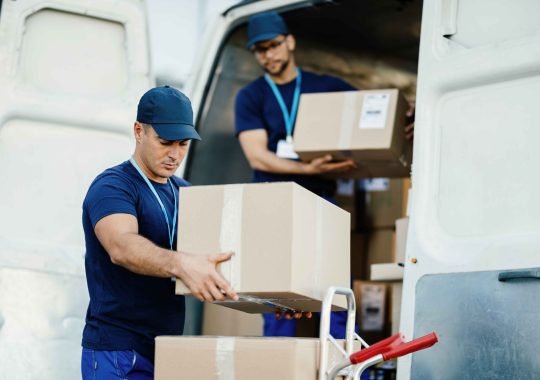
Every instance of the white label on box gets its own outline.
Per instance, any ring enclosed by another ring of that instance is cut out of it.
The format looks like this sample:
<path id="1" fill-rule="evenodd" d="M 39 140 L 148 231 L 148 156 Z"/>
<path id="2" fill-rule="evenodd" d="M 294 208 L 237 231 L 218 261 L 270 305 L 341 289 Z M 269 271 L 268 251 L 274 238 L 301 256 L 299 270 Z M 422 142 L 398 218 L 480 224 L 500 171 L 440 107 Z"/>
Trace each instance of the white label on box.
<path id="1" fill-rule="evenodd" d="M 366 191 L 367 192 L 377 192 L 388 191 L 390 187 L 390 182 L 389 178 L 374 178 L 370 179 L 365 179 L 361 180 L 360 184 L 360 188 Z"/>
<path id="2" fill-rule="evenodd" d="M 362 108 L 359 125 L 359 128 L 364 129 L 384 129 L 385 126 L 390 97 L 390 94 L 367 94 L 364 96 Z"/>
<path id="3" fill-rule="evenodd" d="M 367 284 L 361 287 L 361 329 L 365 331 L 379 331 L 383 329 L 384 325 L 384 316 L 385 290 L 384 286 L 373 284 Z"/>

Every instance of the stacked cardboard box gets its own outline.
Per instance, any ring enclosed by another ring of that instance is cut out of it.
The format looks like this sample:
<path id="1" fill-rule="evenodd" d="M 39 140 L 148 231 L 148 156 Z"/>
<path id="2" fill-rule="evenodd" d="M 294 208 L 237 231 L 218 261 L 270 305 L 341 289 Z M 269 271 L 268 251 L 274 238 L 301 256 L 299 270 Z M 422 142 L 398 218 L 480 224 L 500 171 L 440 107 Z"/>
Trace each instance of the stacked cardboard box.
<path id="1" fill-rule="evenodd" d="M 342 178 L 405 177 L 409 175 L 412 156 L 412 146 L 405 138 L 406 112 L 409 104 L 397 89 L 384 89 L 380 90 L 356 91 L 330 93 L 304 94 L 301 97 L 294 133 L 294 149 L 304 162 L 330 153 L 336 160 L 353 159 L 359 164 L 357 170 L 336 174 Z"/>
<path id="2" fill-rule="evenodd" d="M 254 379 L 261 380 L 290 379 L 295 380 L 313 380 L 317 378 L 319 365 L 319 339 L 302 338 L 271 338 L 176 336 L 162 336 L 156 338 L 155 380 L 195 379 L 216 380 L 225 379 L 248 380 Z M 342 359 L 342 354 L 330 344 L 329 353 L 329 368 Z M 340 341 L 342 348 L 344 341 Z"/>

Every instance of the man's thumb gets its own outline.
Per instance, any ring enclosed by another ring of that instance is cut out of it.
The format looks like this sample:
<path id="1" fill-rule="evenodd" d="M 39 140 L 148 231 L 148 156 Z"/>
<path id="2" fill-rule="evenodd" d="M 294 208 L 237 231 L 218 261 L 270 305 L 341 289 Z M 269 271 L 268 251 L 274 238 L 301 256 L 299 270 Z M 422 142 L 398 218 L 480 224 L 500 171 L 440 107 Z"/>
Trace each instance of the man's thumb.
<path id="1" fill-rule="evenodd" d="M 234 254 L 234 252 L 225 252 L 227 253 L 222 253 L 215 255 L 215 259 L 214 257 L 216 263 L 220 263 L 229 260 Z"/>

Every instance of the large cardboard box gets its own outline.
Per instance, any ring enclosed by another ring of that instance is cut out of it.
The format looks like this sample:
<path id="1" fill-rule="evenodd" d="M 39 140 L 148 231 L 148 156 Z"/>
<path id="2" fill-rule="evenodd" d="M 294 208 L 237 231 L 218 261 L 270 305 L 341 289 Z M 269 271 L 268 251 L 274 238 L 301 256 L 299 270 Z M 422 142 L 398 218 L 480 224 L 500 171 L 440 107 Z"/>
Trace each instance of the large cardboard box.
<path id="1" fill-rule="evenodd" d="M 329 153 L 337 160 L 353 158 L 359 165 L 358 170 L 335 174 L 342 178 L 385 177 L 409 177 L 412 154 L 411 143 L 405 140 L 406 112 L 408 108 L 407 102 L 398 89 L 382 89 L 377 90 L 306 94 L 301 96 L 294 134 L 294 149 L 304 162 Z"/>
<path id="2" fill-rule="evenodd" d="M 240 301 L 224 301 L 219 304 L 251 313 L 272 312 L 275 305 L 306 311 L 320 311 L 322 300 L 328 287 L 333 286 L 348 287 L 350 278 L 350 217 L 348 213 L 295 183 L 279 183 L 197 186 L 182 189 L 180 195 L 178 237 L 178 250 L 195 254 L 204 254 L 231 251 L 236 252 L 231 260 L 220 265 L 219 270 L 241 297 Z M 189 289 L 180 281 L 176 281 L 176 294 L 189 294 Z M 334 299 L 335 310 L 346 308 L 346 303 L 342 296 Z"/>
<path id="3" fill-rule="evenodd" d="M 319 364 L 319 340 L 307 338 L 272 338 L 222 337 L 158 336 L 156 340 L 155 373 L 155 380 L 201 379 L 208 380 L 234 379 L 239 380 L 274 380 L 278 379 L 297 380 L 317 380 Z M 330 367 L 339 361 L 343 356 L 330 344 L 329 358 Z"/>

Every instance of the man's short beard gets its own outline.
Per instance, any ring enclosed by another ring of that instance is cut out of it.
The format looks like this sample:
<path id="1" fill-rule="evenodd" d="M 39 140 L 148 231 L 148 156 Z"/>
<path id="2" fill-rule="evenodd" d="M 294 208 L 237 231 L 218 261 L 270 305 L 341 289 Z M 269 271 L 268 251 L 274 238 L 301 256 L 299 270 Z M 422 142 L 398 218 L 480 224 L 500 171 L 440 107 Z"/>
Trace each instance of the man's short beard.
<path id="1" fill-rule="evenodd" d="M 273 76 L 279 76 L 285 71 L 288 66 L 290 62 L 290 59 L 287 59 L 287 60 L 283 62 L 277 71 L 278 72 L 270 72 L 266 67 L 262 68 L 269 74 Z"/>

